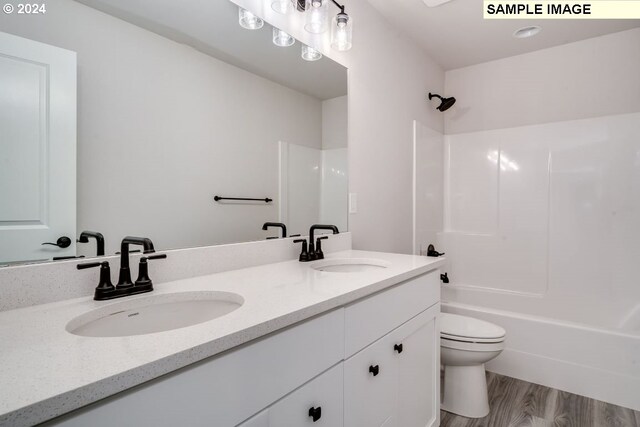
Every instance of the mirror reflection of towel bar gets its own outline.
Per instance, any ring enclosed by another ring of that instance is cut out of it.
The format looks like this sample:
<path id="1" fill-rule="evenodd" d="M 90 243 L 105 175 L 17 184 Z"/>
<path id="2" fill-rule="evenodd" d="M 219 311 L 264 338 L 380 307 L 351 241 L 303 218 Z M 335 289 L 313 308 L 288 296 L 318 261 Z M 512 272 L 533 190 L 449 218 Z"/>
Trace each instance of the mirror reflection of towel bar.
<path id="1" fill-rule="evenodd" d="M 270 203 L 274 200 L 270 198 L 242 198 L 228 197 L 214 196 L 214 201 L 228 200 L 245 201 L 262 201 L 266 203 Z"/>

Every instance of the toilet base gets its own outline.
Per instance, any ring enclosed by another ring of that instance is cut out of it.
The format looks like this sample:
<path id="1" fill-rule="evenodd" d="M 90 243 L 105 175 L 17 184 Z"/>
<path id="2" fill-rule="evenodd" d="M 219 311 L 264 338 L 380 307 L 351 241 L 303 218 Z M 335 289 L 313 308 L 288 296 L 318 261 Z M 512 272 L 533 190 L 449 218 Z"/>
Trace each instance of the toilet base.
<path id="1" fill-rule="evenodd" d="M 470 418 L 482 418 L 489 414 L 489 410 L 488 395 L 484 364 L 464 366 L 444 366 L 444 380 L 443 385 L 444 395 L 441 404 L 441 409 L 455 414 Z"/>

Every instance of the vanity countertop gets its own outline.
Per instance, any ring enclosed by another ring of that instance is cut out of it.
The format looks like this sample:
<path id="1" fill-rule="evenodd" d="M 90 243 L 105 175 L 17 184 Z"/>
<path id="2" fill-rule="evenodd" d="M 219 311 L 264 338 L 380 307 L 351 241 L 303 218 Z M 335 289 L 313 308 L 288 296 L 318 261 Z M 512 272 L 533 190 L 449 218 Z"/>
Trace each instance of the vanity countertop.
<path id="1" fill-rule="evenodd" d="M 151 334 L 126 337 L 95 338 L 72 335 L 64 327 L 74 318 L 91 310 L 125 300 L 99 301 L 86 297 L 0 312 L 0 340 L 2 347 L 0 354 L 0 425 L 20 426 L 37 424 L 219 353 L 330 310 L 345 305 L 408 279 L 438 268 L 444 263 L 444 258 L 437 258 L 350 250 L 327 255 L 325 261 L 336 258 L 378 259 L 388 263 L 387 268 L 355 273 L 322 272 L 309 267 L 315 264 L 290 261 L 218 273 L 160 284 L 153 293 L 128 298 L 143 298 L 153 295 L 192 291 L 225 291 L 240 294 L 245 302 L 239 309 L 215 320 L 180 329 Z"/>

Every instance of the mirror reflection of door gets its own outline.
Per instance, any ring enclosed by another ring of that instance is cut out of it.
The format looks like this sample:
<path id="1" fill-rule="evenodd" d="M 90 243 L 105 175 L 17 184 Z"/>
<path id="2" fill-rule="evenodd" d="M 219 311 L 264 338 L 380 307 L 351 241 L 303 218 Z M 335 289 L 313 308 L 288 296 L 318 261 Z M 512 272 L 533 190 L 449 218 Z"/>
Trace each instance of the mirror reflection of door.
<path id="1" fill-rule="evenodd" d="M 0 32 L 0 264 L 22 261 L 49 259 L 54 257 L 75 255 L 76 227 L 76 56 L 74 52 Z"/>

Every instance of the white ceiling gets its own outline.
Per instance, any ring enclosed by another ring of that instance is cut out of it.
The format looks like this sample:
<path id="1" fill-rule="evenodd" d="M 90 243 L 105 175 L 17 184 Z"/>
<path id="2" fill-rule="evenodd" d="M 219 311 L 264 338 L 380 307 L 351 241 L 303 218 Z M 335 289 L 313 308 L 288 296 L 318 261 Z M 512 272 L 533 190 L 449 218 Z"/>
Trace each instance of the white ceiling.
<path id="1" fill-rule="evenodd" d="M 369 0 L 367 1 L 383 14 L 392 25 L 413 39 L 437 62 L 447 70 L 453 69 L 511 56 L 624 30 L 640 26 L 640 20 L 483 20 L 483 0 L 453 0 L 440 6 L 431 8 L 426 6 L 422 0 Z M 511 35 L 515 30 L 530 25 L 540 25 L 543 31 L 530 39 L 517 39 Z"/>
<path id="2" fill-rule="evenodd" d="M 272 27 L 266 23 L 262 29 L 252 31 L 241 28 L 238 23 L 238 7 L 226 0 L 76 0 L 79 2 L 175 41 L 192 47 L 204 53 L 280 84 L 323 100 L 347 94 L 347 71 L 345 67 L 325 57 L 318 61 L 308 62 L 301 59 L 301 44 L 298 40 L 293 46 L 285 48 L 277 47 L 272 43 Z"/>

